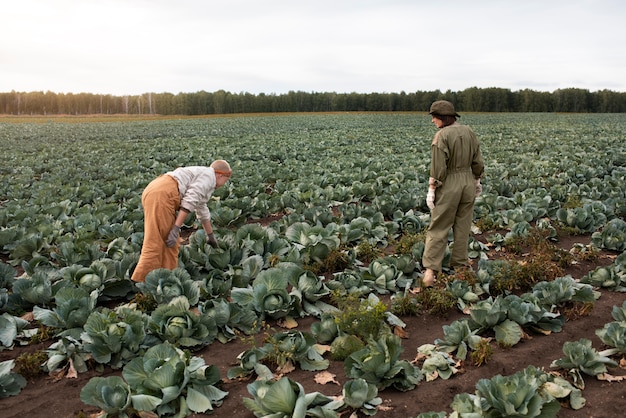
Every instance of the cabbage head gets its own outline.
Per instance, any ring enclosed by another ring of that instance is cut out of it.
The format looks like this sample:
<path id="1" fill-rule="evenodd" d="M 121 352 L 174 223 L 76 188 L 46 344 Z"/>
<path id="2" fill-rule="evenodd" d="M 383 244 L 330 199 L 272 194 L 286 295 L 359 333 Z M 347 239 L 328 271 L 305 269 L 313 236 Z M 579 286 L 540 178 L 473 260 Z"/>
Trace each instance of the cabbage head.
<path id="1" fill-rule="evenodd" d="M 373 384 L 369 383 L 362 378 L 348 380 L 344 385 L 342 392 L 345 404 L 367 416 L 371 416 L 376 414 L 378 405 L 382 404 L 382 399 L 376 395 L 378 395 L 378 388 Z"/>
<path id="2" fill-rule="evenodd" d="M 141 292 L 154 298 L 158 304 L 166 304 L 180 296 L 185 296 L 191 305 L 197 305 L 200 295 L 200 282 L 194 281 L 185 269 L 179 268 L 172 270 L 162 268 L 151 271 L 146 277 L 145 282 L 135 284 Z"/>
<path id="3" fill-rule="evenodd" d="M 616 251 L 622 251 L 626 250 L 626 221 L 619 218 L 614 218 L 607 223 L 601 230 L 593 233 L 591 243 L 598 248 L 603 248 Z"/>
<path id="4" fill-rule="evenodd" d="M 121 308 L 115 311 L 104 308 L 100 311 L 95 311 L 88 316 L 81 338 L 85 350 L 91 353 L 96 362 L 109 365 L 113 368 L 120 368 L 131 359 L 139 355 L 141 347 L 146 335 L 145 331 L 147 319 L 143 313 L 129 308 Z"/>
<path id="5" fill-rule="evenodd" d="M 148 324 L 149 331 L 164 341 L 184 347 L 198 347 L 208 345 L 216 338 L 218 331 L 215 319 L 206 314 L 200 314 L 190 311 L 190 306 L 188 300 L 183 296 L 179 296 L 166 305 L 161 305 L 154 310 L 151 315 Z"/>
<path id="6" fill-rule="evenodd" d="M 382 335 L 378 340 L 370 339 L 366 347 L 351 354 L 343 363 L 347 378 L 363 378 L 369 383 L 375 384 L 380 391 L 391 386 L 400 391 L 406 391 L 414 389 L 423 378 L 421 370 L 406 360 L 400 360 L 400 355 L 402 351 L 401 341 L 398 336 L 391 334 Z"/>
<path id="7" fill-rule="evenodd" d="M 286 317 L 292 313 L 297 302 L 298 302 L 287 290 L 289 283 L 289 271 L 276 267 L 261 271 L 252 284 L 253 308 L 260 314 L 275 319 Z"/>
<path id="8" fill-rule="evenodd" d="M 109 376 L 107 377 L 97 377 L 91 378 L 87 384 L 81 389 L 80 396 L 81 401 L 86 404 L 95 406 L 99 408 L 107 414 L 121 418 L 128 418 L 129 416 L 125 411 L 131 406 L 131 395 L 129 386 L 120 376 Z"/>

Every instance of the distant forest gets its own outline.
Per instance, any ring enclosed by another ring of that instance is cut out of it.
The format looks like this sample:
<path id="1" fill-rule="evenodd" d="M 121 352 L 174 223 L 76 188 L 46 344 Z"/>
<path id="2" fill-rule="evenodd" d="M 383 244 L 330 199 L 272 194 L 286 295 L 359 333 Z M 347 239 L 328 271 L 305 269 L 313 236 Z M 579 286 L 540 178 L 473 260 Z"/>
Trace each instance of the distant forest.
<path id="1" fill-rule="evenodd" d="M 284 94 L 269 94 L 233 93 L 222 90 L 214 92 L 199 91 L 192 93 L 146 93 L 139 95 L 118 96 L 87 93 L 17 92 L 0 93 L 0 114 L 15 115 L 80 115 L 103 114 L 156 115 L 193 115 L 282 112 L 340 112 L 351 111 L 404 112 L 427 111 L 434 100 L 444 99 L 452 101 L 459 112 L 566 112 L 589 113 L 626 113 L 626 93 L 603 90 L 595 92 L 577 88 L 558 89 L 553 92 L 542 92 L 528 89 L 517 91 L 501 88 L 482 88 L 472 87 L 459 92 L 426 91 L 391 93 L 350 93 L 290 91 Z"/>

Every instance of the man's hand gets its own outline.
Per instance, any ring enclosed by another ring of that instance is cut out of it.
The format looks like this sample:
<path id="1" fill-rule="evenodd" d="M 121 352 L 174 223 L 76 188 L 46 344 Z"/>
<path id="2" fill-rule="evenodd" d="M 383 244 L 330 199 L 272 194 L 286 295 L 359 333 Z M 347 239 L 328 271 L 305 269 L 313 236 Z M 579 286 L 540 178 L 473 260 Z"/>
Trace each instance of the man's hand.
<path id="1" fill-rule="evenodd" d="M 173 247 L 178 241 L 180 233 L 180 227 L 174 224 L 168 235 L 166 242 L 167 247 Z"/>
<path id="2" fill-rule="evenodd" d="M 207 235 L 206 242 L 214 248 L 218 248 L 218 243 L 213 233 L 211 233 Z"/>

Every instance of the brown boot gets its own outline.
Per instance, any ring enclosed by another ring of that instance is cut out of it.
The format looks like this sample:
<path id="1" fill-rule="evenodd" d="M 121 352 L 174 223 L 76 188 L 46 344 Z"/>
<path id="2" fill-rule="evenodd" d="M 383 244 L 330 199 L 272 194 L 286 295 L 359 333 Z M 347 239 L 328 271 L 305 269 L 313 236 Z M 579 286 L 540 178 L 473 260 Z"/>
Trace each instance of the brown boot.
<path id="1" fill-rule="evenodd" d="M 436 273 L 434 270 L 430 269 L 426 269 L 422 281 L 423 286 L 426 287 L 432 287 L 434 284 L 436 280 Z"/>

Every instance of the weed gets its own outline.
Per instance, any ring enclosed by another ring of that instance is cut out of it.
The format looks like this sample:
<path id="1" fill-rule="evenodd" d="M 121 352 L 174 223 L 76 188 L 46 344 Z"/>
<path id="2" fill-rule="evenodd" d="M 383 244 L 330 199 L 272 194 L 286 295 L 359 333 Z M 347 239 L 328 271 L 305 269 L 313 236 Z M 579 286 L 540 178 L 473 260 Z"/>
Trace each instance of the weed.
<path id="1" fill-rule="evenodd" d="M 371 337 L 377 338 L 386 324 L 385 320 L 386 318 L 385 314 L 387 307 L 383 302 L 379 302 L 373 305 L 366 299 L 361 300 L 357 295 L 349 295 L 343 296 L 333 293 L 332 298 L 333 303 L 341 311 L 335 315 L 335 321 L 339 329 L 344 333 L 354 335 L 358 337 L 362 340 L 366 340 Z"/>
<path id="2" fill-rule="evenodd" d="M 23 353 L 18 356 L 15 361 L 15 367 L 17 372 L 27 379 L 33 378 L 43 373 L 42 365 L 48 360 L 48 356 L 46 352 L 42 350 L 38 350 L 32 353 Z"/>
<path id="3" fill-rule="evenodd" d="M 573 209 L 578 207 L 582 207 L 583 205 L 580 195 L 573 193 L 567 195 L 567 197 L 565 202 L 564 202 L 562 207 L 565 209 Z"/>
<path id="4" fill-rule="evenodd" d="M 36 344 L 48 341 L 54 338 L 59 330 L 56 328 L 40 325 L 38 328 L 38 332 L 31 337 L 29 341 L 30 344 Z"/>
<path id="5" fill-rule="evenodd" d="M 407 233 L 403 234 L 397 242 L 395 250 L 397 255 L 406 254 L 411 255 L 415 244 L 425 241 L 425 233 Z"/>
<path id="6" fill-rule="evenodd" d="M 453 296 L 445 287 L 439 286 L 432 287 L 427 287 L 422 289 L 421 292 L 416 295 L 416 299 L 417 305 L 421 311 L 427 312 L 433 315 L 445 318 L 456 304 L 456 300 Z"/>
<path id="7" fill-rule="evenodd" d="M 399 316 L 417 316 L 419 313 L 419 309 L 416 297 L 408 296 L 401 296 L 393 299 L 390 310 L 394 315 Z"/>
<path id="8" fill-rule="evenodd" d="M 587 303 L 579 302 L 574 302 L 563 308 L 563 315 L 566 319 L 566 321 L 572 321 L 590 315 L 592 311 L 594 306 L 594 302 L 585 302 Z"/>
<path id="9" fill-rule="evenodd" d="M 530 231 L 528 235 L 507 240 L 506 247 L 512 254 L 524 257 L 519 260 L 509 259 L 503 268 L 494 275 L 494 280 L 492 287 L 494 294 L 505 294 L 515 292 L 526 292 L 531 290 L 535 284 L 541 281 L 551 281 L 564 274 L 564 268 L 572 263 L 573 257 L 566 251 L 557 246 L 548 239 L 548 231 L 534 228 Z"/>
<path id="10" fill-rule="evenodd" d="M 141 311 L 145 313 L 149 313 L 155 310 L 158 305 L 157 301 L 156 301 L 152 295 L 140 293 L 135 294 L 134 302 L 137 304 L 137 308 Z"/>
<path id="11" fill-rule="evenodd" d="M 477 345 L 475 350 L 471 354 L 471 360 L 473 365 L 479 367 L 487 363 L 490 359 L 493 354 L 493 350 L 488 339 L 481 339 Z"/>
<path id="12" fill-rule="evenodd" d="M 344 270 L 350 266 L 350 257 L 347 251 L 341 248 L 337 248 L 330 251 L 330 252 L 326 258 L 320 262 L 314 262 L 309 264 L 304 267 L 317 275 L 322 275 L 326 273 L 332 273 Z"/>
<path id="13" fill-rule="evenodd" d="M 494 220 L 487 216 L 488 217 L 482 217 L 477 220 L 476 220 L 475 224 L 478 229 L 483 232 L 492 231 L 496 230 L 498 226 L 494 221 Z"/>
<path id="14" fill-rule="evenodd" d="M 374 260 L 382 256 L 383 252 L 377 247 L 366 240 L 361 241 L 356 248 L 357 258 L 364 263 L 369 264 Z"/>

